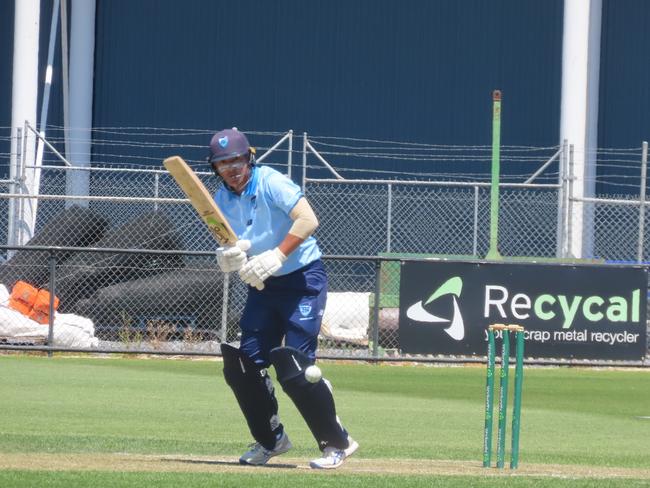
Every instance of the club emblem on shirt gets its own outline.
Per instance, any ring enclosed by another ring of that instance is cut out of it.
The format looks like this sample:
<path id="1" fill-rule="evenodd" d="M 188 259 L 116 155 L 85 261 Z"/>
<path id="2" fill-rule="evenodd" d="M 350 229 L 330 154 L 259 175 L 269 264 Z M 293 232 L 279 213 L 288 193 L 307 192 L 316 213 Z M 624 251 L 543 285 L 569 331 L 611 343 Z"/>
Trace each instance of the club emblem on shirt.
<path id="1" fill-rule="evenodd" d="M 300 304 L 299 307 L 300 312 L 303 317 L 306 317 L 311 313 L 312 307 L 310 304 Z"/>

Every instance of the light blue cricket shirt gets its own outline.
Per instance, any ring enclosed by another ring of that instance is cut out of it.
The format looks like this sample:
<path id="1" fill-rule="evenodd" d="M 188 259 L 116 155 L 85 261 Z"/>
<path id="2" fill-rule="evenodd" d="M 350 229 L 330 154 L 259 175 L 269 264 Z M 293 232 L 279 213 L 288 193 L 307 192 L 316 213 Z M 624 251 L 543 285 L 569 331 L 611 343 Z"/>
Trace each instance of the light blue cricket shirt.
<path id="1" fill-rule="evenodd" d="M 253 166 L 250 181 L 240 196 L 229 190 L 223 184 L 219 187 L 214 198 L 217 204 L 223 212 L 239 239 L 247 239 L 251 241 L 251 249 L 247 252 L 250 257 L 279 246 L 293 224 L 289 214 L 303 194 L 299 186 L 286 176 L 267 166 Z M 320 258 L 322 254 L 314 237 L 310 236 L 295 250 L 290 254 L 284 264 L 273 276 L 279 276 L 292 272 Z"/>

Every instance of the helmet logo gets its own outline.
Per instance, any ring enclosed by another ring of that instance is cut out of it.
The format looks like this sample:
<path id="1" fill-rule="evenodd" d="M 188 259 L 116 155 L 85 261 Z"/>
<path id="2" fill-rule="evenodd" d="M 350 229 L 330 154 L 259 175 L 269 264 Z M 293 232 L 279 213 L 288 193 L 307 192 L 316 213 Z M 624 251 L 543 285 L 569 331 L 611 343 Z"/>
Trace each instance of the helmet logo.
<path id="1" fill-rule="evenodd" d="M 223 148 L 226 148 L 228 144 L 229 140 L 228 141 L 228 136 L 225 136 L 218 139 L 218 141 L 219 145 Z"/>

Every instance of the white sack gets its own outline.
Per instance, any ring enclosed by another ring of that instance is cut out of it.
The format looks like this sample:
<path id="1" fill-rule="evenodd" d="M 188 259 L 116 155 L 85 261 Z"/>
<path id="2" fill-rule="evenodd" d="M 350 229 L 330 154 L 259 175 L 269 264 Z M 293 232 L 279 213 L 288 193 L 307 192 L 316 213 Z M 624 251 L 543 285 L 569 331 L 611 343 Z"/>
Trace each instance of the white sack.
<path id="1" fill-rule="evenodd" d="M 334 339 L 347 341 L 365 345 L 368 343 L 368 333 L 370 313 L 369 298 L 371 293 L 349 292 L 329 292 L 327 298 L 327 302 L 322 322 L 321 333 L 325 337 Z"/>

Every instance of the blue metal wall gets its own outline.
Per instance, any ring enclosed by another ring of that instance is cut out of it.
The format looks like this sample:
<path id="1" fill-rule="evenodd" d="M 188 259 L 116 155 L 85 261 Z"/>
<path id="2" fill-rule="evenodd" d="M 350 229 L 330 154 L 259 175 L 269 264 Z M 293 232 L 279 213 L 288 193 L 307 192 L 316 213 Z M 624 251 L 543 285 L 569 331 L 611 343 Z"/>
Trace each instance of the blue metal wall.
<path id="1" fill-rule="evenodd" d="M 313 134 L 450 144 L 490 144 L 490 92 L 495 88 L 503 89 L 503 144 L 554 145 L 558 140 L 563 0 L 474 0 L 406 1 L 370 0 L 307 2 L 297 0 L 255 1 L 98 0 L 94 112 L 96 125 L 213 128 L 235 125 L 247 130 L 306 130 Z M 645 0 L 603 0 L 599 127 L 599 147 L 636 147 L 650 136 L 650 65 L 646 62 L 650 49 L 650 3 Z M 0 126 L 7 127 L 11 124 L 11 76 L 14 0 L 0 0 L 0 81 Z M 50 123 L 61 124 L 59 47 L 50 110 Z M 41 66 L 45 64 L 51 0 L 42 0 Z M 8 159 L 8 141 L 0 141 L 3 163 Z M 619 172 L 619 168 L 602 168 L 600 178 Z"/>
<path id="2" fill-rule="evenodd" d="M 63 106 L 62 83 L 61 38 L 61 22 L 60 15 L 58 12 L 59 17 L 57 27 L 54 50 L 52 84 L 50 90 L 47 119 L 47 125 L 63 126 Z M 50 36 L 50 31 L 52 19 L 53 0 L 41 0 L 41 13 L 40 17 L 41 29 L 41 33 L 39 41 L 39 74 L 37 115 L 40 125 L 40 120 L 44 90 L 44 83 L 47 64 Z M 72 2 L 68 0 L 68 30 L 70 27 L 70 7 Z"/>
<path id="3" fill-rule="evenodd" d="M 10 141 L 4 139 L 10 135 L 9 128 L 11 124 L 12 74 L 13 50 L 14 16 L 14 0 L 0 0 L 0 129 L 1 127 L 0 138 L 0 176 L 5 177 L 9 173 L 8 169 L 10 148 Z"/>
<path id="4" fill-rule="evenodd" d="M 598 141 L 598 146 L 602 148 L 640 148 L 642 141 L 650 141 L 650 3 L 646 0 L 603 0 L 603 18 L 602 22 Z M 606 192 L 610 182 L 617 182 L 620 186 L 616 189 L 622 193 L 634 193 L 638 191 L 638 180 L 640 172 L 640 164 L 613 161 L 607 163 L 603 162 L 598 174 L 597 193 Z M 610 159 L 618 159 L 610 155 Z"/>
<path id="5" fill-rule="evenodd" d="M 563 0 L 437 0 L 341 0 L 319 1 L 287 0 L 264 1 L 162 0 L 97 0 L 97 14 L 94 125 L 205 128 L 236 126 L 245 130 L 306 131 L 315 135 L 342 136 L 444 144 L 487 145 L 491 140 L 491 91 L 496 88 L 503 90 L 502 144 L 548 146 L 558 144 Z"/>

